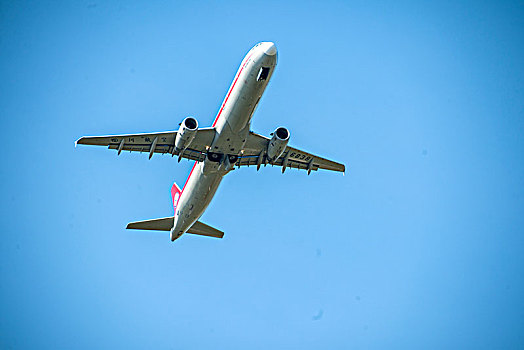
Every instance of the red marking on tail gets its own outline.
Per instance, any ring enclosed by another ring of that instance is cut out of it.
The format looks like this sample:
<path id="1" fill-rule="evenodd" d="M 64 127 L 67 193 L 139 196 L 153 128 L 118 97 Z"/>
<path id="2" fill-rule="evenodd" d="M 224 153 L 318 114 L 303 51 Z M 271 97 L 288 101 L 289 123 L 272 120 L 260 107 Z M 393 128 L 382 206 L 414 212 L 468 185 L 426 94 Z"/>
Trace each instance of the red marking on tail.
<path id="1" fill-rule="evenodd" d="M 174 183 L 171 189 L 171 193 L 173 204 L 173 206 L 176 213 L 176 208 L 182 192 L 176 183 Z"/>
<path id="2" fill-rule="evenodd" d="M 182 190 L 180 190 L 180 189 L 176 183 L 174 183 L 171 189 L 171 193 L 173 202 L 173 204 L 175 211 L 175 215 L 176 213 L 176 208 L 182 194 L 186 186 L 190 179 L 192 174 L 198 163 L 199 162 L 195 162 L 187 179 Z"/>

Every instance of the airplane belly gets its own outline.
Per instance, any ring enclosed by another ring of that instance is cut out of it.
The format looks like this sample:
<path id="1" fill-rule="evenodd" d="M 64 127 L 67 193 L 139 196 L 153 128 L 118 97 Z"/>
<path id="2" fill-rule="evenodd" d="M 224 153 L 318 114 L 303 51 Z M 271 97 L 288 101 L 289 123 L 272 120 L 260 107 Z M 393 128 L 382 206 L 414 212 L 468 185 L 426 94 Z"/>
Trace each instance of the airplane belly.
<path id="1" fill-rule="evenodd" d="M 250 121 L 256 103 L 260 98 L 265 87 L 264 84 L 259 84 L 256 80 L 256 72 L 250 71 L 247 76 L 242 85 L 238 90 L 236 98 L 231 102 L 231 106 L 226 118 L 225 117 L 225 122 L 232 132 L 238 132 L 246 128 L 246 127 Z"/>
<path id="2" fill-rule="evenodd" d="M 221 182 L 223 175 L 222 173 L 214 173 L 206 174 L 202 172 L 204 161 L 197 164 L 194 170 L 196 173 L 192 174 L 191 179 L 184 190 L 179 202 L 175 216 L 175 225 L 174 229 L 177 237 L 184 233 L 197 221 L 207 208 L 215 194 Z"/>
<path id="3" fill-rule="evenodd" d="M 220 184 L 223 177 L 222 174 L 217 173 L 213 174 L 200 174 L 200 178 L 191 195 L 188 201 L 188 210 L 186 217 L 193 221 L 194 218 L 195 222 L 203 213 L 210 203 L 216 192 Z"/>
<path id="4" fill-rule="evenodd" d="M 219 112 L 216 124 L 217 136 L 212 145 L 213 152 L 228 154 L 239 154 L 243 147 L 250 127 L 250 121 L 255 110 L 267 85 L 276 65 L 276 56 L 260 55 L 251 56 L 248 54 L 245 65 L 241 66 L 233 83 Z M 260 70 L 265 67 L 270 70 L 268 76 L 263 80 L 259 79 Z"/>

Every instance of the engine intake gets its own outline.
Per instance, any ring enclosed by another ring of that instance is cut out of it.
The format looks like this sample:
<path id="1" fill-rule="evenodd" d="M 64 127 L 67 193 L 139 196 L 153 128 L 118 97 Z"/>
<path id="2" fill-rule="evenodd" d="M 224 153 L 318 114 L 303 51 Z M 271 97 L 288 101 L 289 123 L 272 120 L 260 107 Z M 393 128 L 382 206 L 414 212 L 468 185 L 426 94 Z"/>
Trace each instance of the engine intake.
<path id="1" fill-rule="evenodd" d="M 267 153 L 269 162 L 271 163 L 277 160 L 281 156 L 285 149 L 288 143 L 290 136 L 289 130 L 284 127 L 280 127 L 275 130 L 272 138 L 269 143 Z"/>
<path id="2" fill-rule="evenodd" d="M 192 117 L 186 117 L 182 122 L 176 136 L 175 141 L 175 148 L 173 153 L 178 153 L 183 150 L 187 148 L 193 140 L 196 134 L 198 127 L 198 123 L 196 119 Z"/>

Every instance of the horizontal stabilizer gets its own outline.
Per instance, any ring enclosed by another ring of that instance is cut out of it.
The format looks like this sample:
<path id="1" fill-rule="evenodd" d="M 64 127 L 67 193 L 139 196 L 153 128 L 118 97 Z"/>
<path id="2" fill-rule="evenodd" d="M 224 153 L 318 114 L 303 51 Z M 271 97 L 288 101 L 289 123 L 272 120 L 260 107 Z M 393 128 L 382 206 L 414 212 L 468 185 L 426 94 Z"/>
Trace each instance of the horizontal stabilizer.
<path id="1" fill-rule="evenodd" d="M 199 221 L 196 221 L 187 232 L 193 234 L 218 238 L 223 238 L 224 234 L 224 232 L 218 230 Z"/>
<path id="2" fill-rule="evenodd" d="M 126 228 L 128 229 L 151 230 L 166 231 L 170 231 L 173 226 L 173 222 L 174 218 L 172 215 L 171 217 L 167 217 L 163 218 L 149 220 L 133 222 L 128 224 Z"/>
<path id="3" fill-rule="evenodd" d="M 166 231 L 170 231 L 173 225 L 174 216 L 163 218 L 141 221 L 133 222 L 128 224 L 126 228 L 128 229 L 151 230 Z M 197 221 L 188 229 L 187 233 L 211 237 L 219 238 L 223 238 L 224 232 L 218 230 L 199 221 Z"/>

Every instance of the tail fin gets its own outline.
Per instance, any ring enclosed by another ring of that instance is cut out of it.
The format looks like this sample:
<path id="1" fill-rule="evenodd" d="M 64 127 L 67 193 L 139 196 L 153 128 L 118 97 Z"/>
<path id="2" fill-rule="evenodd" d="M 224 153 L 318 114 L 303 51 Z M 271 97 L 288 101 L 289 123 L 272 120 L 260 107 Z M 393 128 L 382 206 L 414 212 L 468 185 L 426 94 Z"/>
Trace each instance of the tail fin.
<path id="1" fill-rule="evenodd" d="M 173 183 L 173 185 L 171 189 L 171 193 L 173 204 L 173 206 L 176 214 L 176 208 L 182 192 L 176 183 Z"/>

